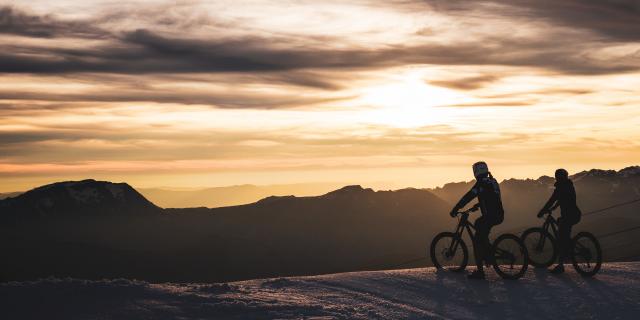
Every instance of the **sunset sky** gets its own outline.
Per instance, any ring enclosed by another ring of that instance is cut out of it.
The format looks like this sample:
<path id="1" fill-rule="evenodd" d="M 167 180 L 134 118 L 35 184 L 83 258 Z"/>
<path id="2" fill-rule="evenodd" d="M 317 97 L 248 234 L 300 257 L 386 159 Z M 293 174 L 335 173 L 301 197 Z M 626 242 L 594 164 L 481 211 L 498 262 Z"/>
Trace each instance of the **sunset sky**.
<path id="1" fill-rule="evenodd" d="M 128 182 L 138 187 L 188 187 L 315 182 L 355 183 L 378 188 L 431 187 L 447 182 L 472 179 L 471 163 L 485 159 L 497 178 L 549 176 L 560 165 L 572 172 L 592 168 L 615 169 L 640 163 L 640 1 L 540 0 L 436 1 L 140 1 L 0 0 L 0 192 L 24 190 L 55 181 L 89 178 Z"/>

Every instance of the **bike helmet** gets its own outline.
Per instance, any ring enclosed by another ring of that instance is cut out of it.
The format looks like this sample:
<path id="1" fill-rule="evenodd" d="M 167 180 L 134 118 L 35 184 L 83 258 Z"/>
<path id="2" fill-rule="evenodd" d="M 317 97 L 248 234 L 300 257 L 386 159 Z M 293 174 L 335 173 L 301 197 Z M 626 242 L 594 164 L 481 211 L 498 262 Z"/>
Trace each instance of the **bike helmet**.
<path id="1" fill-rule="evenodd" d="M 486 163 L 482 161 L 474 163 L 473 165 L 473 172 L 475 177 L 477 178 L 485 174 L 487 174 L 490 172 Z"/>
<path id="2" fill-rule="evenodd" d="M 556 180 L 566 180 L 569 178 L 567 170 L 560 168 L 555 171 L 555 176 Z"/>

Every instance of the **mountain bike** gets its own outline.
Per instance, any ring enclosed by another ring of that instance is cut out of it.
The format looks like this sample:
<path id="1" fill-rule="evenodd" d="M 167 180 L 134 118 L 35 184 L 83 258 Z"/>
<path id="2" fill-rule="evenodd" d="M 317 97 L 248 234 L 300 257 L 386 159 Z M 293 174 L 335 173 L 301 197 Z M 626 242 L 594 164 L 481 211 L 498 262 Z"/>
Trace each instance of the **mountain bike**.
<path id="1" fill-rule="evenodd" d="M 547 267 L 553 264 L 557 257 L 559 252 L 558 242 L 559 230 L 559 224 L 552 214 L 552 210 L 549 210 L 545 213 L 546 217 L 542 227 L 536 227 L 528 229 L 523 233 L 521 238 L 525 245 L 529 253 L 529 261 L 532 266 L 540 268 Z M 579 232 L 572 240 L 572 249 L 569 255 L 576 271 L 583 276 L 589 277 L 594 275 L 600 270 L 602 262 L 602 254 L 601 247 L 596 237 L 592 234 L 588 232 Z"/>
<path id="2" fill-rule="evenodd" d="M 457 272 L 461 272 L 466 268 L 469 256 L 467 246 L 462 238 L 462 235 L 465 229 L 473 241 L 475 234 L 475 227 L 468 221 L 469 213 L 478 210 L 478 204 L 467 210 L 458 212 L 459 220 L 458 224 L 454 232 L 443 232 L 435 236 L 431 243 L 430 250 L 431 260 L 436 268 Z M 491 264 L 496 272 L 504 279 L 518 279 L 523 276 L 526 271 L 529 263 L 527 251 L 520 238 L 512 234 L 503 234 L 496 239 L 491 246 L 488 256 L 484 261 Z"/>

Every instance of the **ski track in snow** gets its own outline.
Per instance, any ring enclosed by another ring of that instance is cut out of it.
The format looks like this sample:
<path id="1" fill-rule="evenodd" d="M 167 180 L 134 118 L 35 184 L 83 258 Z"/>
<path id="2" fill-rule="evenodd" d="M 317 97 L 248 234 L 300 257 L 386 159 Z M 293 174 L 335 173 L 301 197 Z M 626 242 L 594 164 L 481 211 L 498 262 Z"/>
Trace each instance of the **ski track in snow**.
<path id="1" fill-rule="evenodd" d="M 570 266 L 565 275 L 552 275 L 543 270 L 529 270 L 523 279 L 515 281 L 502 280 L 491 270 L 487 270 L 488 279 L 484 281 L 467 280 L 464 274 L 438 272 L 432 268 L 344 273 L 329 275 L 252 280 L 225 284 L 152 284 L 124 279 L 93 281 L 70 279 L 48 279 L 30 282 L 12 282 L 0 284 L 0 319 L 517 319 L 640 319 L 640 262 L 606 264 L 594 279 L 581 278 Z"/>

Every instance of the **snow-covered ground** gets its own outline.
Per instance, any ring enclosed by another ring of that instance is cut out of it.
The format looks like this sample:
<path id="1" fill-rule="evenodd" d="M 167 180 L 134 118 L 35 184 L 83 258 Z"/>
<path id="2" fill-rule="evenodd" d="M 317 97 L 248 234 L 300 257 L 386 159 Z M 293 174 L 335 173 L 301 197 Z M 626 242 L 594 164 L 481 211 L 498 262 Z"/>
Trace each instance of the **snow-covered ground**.
<path id="1" fill-rule="evenodd" d="M 592 279 L 583 279 L 570 268 L 568 274 L 552 276 L 543 270 L 530 270 L 524 278 L 517 281 L 506 281 L 499 278 L 491 270 L 487 281 L 467 280 L 464 274 L 437 272 L 432 268 L 335 274 L 331 275 L 256 280 L 222 284 L 150 284 L 145 282 L 125 280 L 88 281 L 69 279 L 52 279 L 30 282 L 0 284 L 0 319 L 286 319 L 510 319 L 640 319 L 640 262 L 606 264 L 599 275 Z"/>

